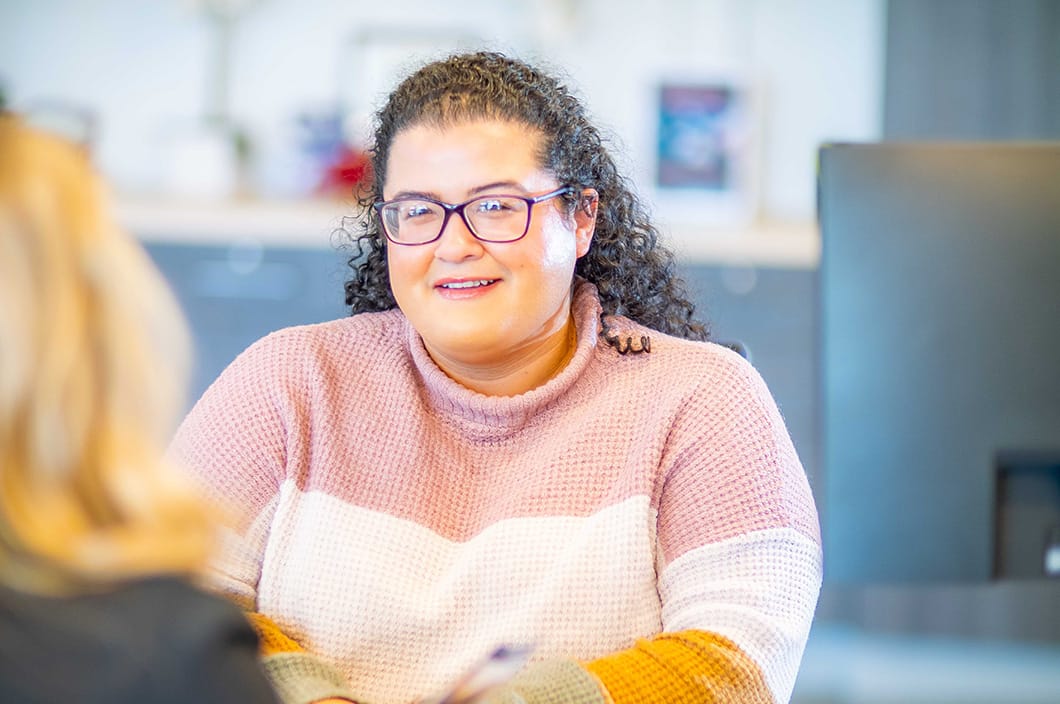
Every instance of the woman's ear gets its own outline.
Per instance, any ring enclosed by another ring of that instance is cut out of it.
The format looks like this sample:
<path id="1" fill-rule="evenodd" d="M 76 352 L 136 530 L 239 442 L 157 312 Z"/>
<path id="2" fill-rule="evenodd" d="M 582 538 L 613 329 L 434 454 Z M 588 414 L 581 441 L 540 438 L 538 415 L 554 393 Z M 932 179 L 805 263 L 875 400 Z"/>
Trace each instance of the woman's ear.
<path id="1" fill-rule="evenodd" d="M 578 259 L 588 252 L 595 229 L 599 197 L 597 190 L 590 188 L 584 188 L 579 196 L 574 213 L 576 244 L 576 255 Z"/>

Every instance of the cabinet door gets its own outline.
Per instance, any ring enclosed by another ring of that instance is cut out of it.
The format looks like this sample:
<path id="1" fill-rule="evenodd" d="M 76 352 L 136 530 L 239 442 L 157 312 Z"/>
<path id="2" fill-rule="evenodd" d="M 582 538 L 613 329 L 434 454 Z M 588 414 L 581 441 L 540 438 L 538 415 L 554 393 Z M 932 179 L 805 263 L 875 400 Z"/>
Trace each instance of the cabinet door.
<path id="1" fill-rule="evenodd" d="M 285 327 L 319 322 L 348 315 L 344 302 L 345 261 L 340 252 L 321 248 L 263 247 L 241 243 L 193 244 L 147 243 L 145 247 L 172 287 L 187 316 L 194 340 L 195 356 L 188 398 L 192 404 L 233 359 L 249 345 L 270 332 Z"/>

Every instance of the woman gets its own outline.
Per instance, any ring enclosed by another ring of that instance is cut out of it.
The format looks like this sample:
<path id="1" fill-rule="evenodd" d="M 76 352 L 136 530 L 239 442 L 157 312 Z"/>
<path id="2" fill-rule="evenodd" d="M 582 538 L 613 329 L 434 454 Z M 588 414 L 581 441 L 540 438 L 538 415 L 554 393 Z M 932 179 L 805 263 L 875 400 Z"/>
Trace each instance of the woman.
<path id="1" fill-rule="evenodd" d="M 255 634 L 237 608 L 191 587 L 188 580 L 207 556 L 209 523 L 183 478 L 162 466 L 161 453 L 179 401 L 179 353 L 184 347 L 184 333 L 175 306 L 145 256 L 106 216 L 100 187 L 84 155 L 68 143 L 30 129 L 13 116 L 0 113 L 0 700 L 6 704 L 66 702 L 276 702 L 258 662 Z"/>
<path id="2" fill-rule="evenodd" d="M 821 576 L 818 523 L 807 481 L 774 402 L 758 374 L 737 354 L 706 341 L 651 225 L 574 97 L 554 79 L 505 56 L 479 52 L 429 64 L 400 83 L 378 115 L 373 152 L 374 181 L 365 198 L 347 297 L 353 317 L 275 333 L 249 348 L 204 395 L 178 433 L 174 449 L 218 498 L 245 509 L 220 572 L 221 587 L 250 611 L 265 641 L 266 667 L 288 702 L 338 697 L 375 704 L 415 701 L 443 690 L 496 645 L 532 645 L 532 663 L 489 700 L 499 702 L 783 702 L 789 698 L 817 598 Z"/>

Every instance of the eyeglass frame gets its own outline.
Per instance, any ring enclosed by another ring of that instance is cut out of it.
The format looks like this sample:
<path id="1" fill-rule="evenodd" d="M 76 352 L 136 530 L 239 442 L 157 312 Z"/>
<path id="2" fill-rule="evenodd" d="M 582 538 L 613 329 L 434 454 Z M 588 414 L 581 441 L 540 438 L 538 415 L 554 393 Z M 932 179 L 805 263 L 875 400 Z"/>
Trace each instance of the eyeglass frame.
<path id="1" fill-rule="evenodd" d="M 532 197 L 513 194 L 489 194 L 479 195 L 458 204 L 452 204 L 427 197 L 405 197 L 372 203 L 379 220 L 380 227 L 387 241 L 403 246 L 418 246 L 433 243 L 440 239 L 453 213 L 458 213 L 469 231 L 475 239 L 484 242 L 498 244 L 506 244 L 516 242 L 522 239 L 528 234 L 532 217 L 533 206 L 554 198 L 575 193 L 575 187 L 569 184 L 547 193 Z M 465 213 L 465 207 L 476 201 L 491 198 L 515 198 L 527 203 L 526 220 L 523 233 L 512 239 L 496 240 L 483 237 L 477 233 Z M 395 240 L 388 231 L 382 209 L 391 204 L 412 201 L 424 201 L 440 206 L 445 212 L 442 223 L 437 235 L 431 239 L 420 242 L 404 242 Z"/>

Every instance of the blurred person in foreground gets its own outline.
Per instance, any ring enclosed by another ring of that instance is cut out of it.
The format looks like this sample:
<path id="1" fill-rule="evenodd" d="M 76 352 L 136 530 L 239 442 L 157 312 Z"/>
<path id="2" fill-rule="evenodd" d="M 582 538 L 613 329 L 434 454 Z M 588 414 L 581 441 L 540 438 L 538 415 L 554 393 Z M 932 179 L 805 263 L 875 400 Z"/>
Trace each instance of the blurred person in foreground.
<path id="1" fill-rule="evenodd" d="M 257 638 L 237 608 L 192 586 L 191 581 L 207 557 L 212 529 L 208 514 L 179 474 L 165 467 L 160 455 L 181 401 L 188 336 L 175 303 L 143 251 L 109 218 L 102 186 L 83 151 L 68 142 L 29 127 L 13 114 L 0 113 L 0 703 L 271 703 L 277 701 L 257 661 Z"/>
<path id="2" fill-rule="evenodd" d="M 414 702 L 444 689 L 498 646 L 531 646 L 530 665 L 487 696 L 490 704 L 778 703 L 789 700 L 822 580 L 818 520 L 808 482 L 775 403 L 760 375 L 736 352 L 707 340 L 669 252 L 575 96 L 560 82 L 534 67 L 498 54 L 478 52 L 427 64 L 399 84 L 375 118 L 372 173 L 352 235 L 358 249 L 346 287 L 350 318 L 278 331 L 251 346 L 210 386 L 175 436 L 173 451 L 217 500 L 243 512 L 215 574 L 220 588 L 250 612 L 265 645 L 265 670 L 290 704 L 339 698 L 370 704 Z"/>

